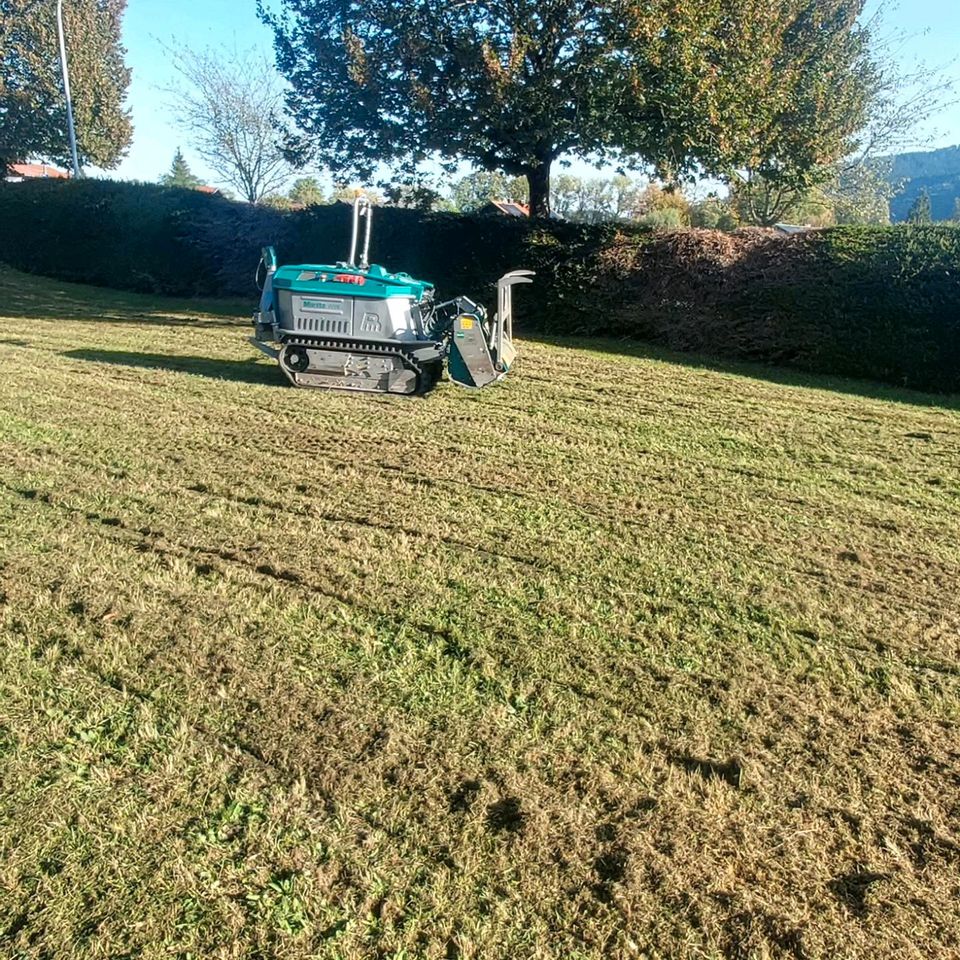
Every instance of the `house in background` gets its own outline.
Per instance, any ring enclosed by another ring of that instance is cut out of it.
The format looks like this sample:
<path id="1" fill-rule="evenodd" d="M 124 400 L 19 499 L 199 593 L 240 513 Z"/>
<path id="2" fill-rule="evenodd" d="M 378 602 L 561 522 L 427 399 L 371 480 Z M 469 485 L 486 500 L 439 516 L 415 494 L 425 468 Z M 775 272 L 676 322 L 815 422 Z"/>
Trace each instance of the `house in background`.
<path id="1" fill-rule="evenodd" d="M 500 200 L 491 201 L 476 211 L 480 215 L 503 215 L 522 218 L 529 218 L 530 213 L 528 204 L 513 201 Z M 563 220 L 564 218 L 554 212 L 550 212 L 550 220 Z"/>
<path id="2" fill-rule="evenodd" d="M 784 235 L 792 235 L 809 232 L 815 228 L 809 225 L 804 225 L 784 223 L 777 223 L 773 225 L 772 229 Z"/>
<path id="3" fill-rule="evenodd" d="M 501 214 L 514 217 L 529 217 L 529 207 L 524 204 L 512 201 L 491 201 L 477 211 L 481 215 L 497 214 Z"/>
<path id="4" fill-rule="evenodd" d="M 38 164 L 25 163 L 21 164 L 12 164 L 8 166 L 4 179 L 8 182 L 21 182 L 25 180 L 50 178 L 55 179 L 67 179 L 71 176 L 68 172 L 46 164 Z"/>

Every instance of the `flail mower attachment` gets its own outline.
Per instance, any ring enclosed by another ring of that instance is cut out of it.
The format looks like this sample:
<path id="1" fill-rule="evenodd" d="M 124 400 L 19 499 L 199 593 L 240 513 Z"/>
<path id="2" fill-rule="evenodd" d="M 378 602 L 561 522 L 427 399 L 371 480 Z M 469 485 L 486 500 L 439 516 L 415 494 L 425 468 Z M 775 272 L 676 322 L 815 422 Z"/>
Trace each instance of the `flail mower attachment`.
<path id="1" fill-rule="evenodd" d="M 369 261 L 372 207 L 365 198 L 358 198 L 353 207 L 353 229 L 349 260 L 331 265 L 278 266 L 273 247 L 264 248 L 256 276 L 263 277 L 259 311 L 254 316 L 255 333 L 250 342 L 277 361 L 291 384 L 301 387 L 387 394 L 424 395 L 439 381 L 446 363 L 450 379 L 465 387 L 482 387 L 501 380 L 508 373 L 517 355 L 513 343 L 512 290 L 515 285 L 532 282 L 533 272 L 521 270 L 508 273 L 499 279 L 497 311 L 490 322 L 483 307 L 463 296 L 436 304 L 433 283 L 416 280 L 406 273 L 391 273 Z M 364 242 L 358 263 L 357 254 L 361 218 L 365 220 Z"/>

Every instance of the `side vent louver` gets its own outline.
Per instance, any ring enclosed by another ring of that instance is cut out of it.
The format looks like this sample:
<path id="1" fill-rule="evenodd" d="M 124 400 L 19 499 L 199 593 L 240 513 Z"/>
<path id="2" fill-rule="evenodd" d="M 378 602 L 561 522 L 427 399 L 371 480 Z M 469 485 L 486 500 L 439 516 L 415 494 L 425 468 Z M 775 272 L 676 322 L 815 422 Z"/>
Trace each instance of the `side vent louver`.
<path id="1" fill-rule="evenodd" d="M 297 316 L 296 321 L 296 329 L 301 332 L 345 335 L 349 334 L 349 320 L 342 318 L 336 318 L 309 316 Z"/>

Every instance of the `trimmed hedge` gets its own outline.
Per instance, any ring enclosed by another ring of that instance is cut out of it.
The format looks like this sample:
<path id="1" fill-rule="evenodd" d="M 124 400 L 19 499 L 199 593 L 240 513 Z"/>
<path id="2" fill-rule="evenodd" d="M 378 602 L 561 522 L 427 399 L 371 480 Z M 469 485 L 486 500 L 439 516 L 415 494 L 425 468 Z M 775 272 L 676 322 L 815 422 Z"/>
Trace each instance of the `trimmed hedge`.
<path id="1" fill-rule="evenodd" d="M 214 292 L 217 288 L 215 269 L 188 240 L 194 222 L 210 210 L 212 197 L 193 191 L 97 180 L 39 180 L 13 184 L 0 182 L 0 260 L 21 269 L 59 279 L 151 293 L 190 295 Z"/>
<path id="2" fill-rule="evenodd" d="M 436 282 L 441 296 L 463 293 L 491 304 L 494 281 L 504 271 L 521 267 L 538 270 L 537 285 L 517 294 L 518 321 L 527 332 L 629 337 L 721 357 L 779 363 L 810 371 L 864 377 L 922 389 L 960 392 L 960 228 L 946 226 L 848 227 L 783 237 L 762 231 L 653 233 L 629 224 L 590 226 L 380 208 L 375 214 L 371 259 Z M 261 246 L 273 242 L 285 262 L 327 261 L 345 256 L 349 240 L 349 208 L 338 204 L 285 214 L 187 190 L 117 182 L 88 180 L 0 184 L 0 259 L 22 270 L 62 279 L 159 294 L 256 297 L 252 279 Z"/>

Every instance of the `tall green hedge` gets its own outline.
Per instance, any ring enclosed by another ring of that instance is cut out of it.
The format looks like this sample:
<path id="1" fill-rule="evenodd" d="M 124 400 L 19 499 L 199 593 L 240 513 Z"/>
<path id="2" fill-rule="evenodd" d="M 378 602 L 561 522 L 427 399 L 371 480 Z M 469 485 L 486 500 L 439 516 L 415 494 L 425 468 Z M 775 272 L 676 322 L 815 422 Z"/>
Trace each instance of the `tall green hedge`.
<path id="1" fill-rule="evenodd" d="M 98 180 L 61 181 L 40 180 L 20 183 L 0 183 L 0 260 L 24 270 L 61 279 L 146 292 L 182 294 L 186 295 L 207 293 L 217 290 L 215 269 L 190 242 L 194 222 L 214 206 L 226 209 L 227 201 L 194 191 Z"/>
<path id="2" fill-rule="evenodd" d="M 773 362 L 813 371 L 871 378 L 894 384 L 945 391 L 960 391 L 960 228 L 946 226 L 848 227 L 783 238 L 759 230 L 725 234 L 709 230 L 657 234 L 629 225 L 540 224 L 511 218 L 457 216 L 384 208 L 375 212 L 372 260 L 435 282 L 441 295 L 466 294 L 490 303 L 496 278 L 504 271 L 524 266 L 538 271 L 537 284 L 518 293 L 518 313 L 523 330 L 552 333 L 629 337 L 716 356 Z M 123 289 L 178 295 L 248 295 L 254 303 L 253 275 L 261 246 L 273 242 L 286 262 L 325 262 L 346 256 L 351 218 L 345 205 L 332 205 L 287 215 L 178 188 L 89 180 L 0 184 L 0 259 L 27 272 Z"/>

